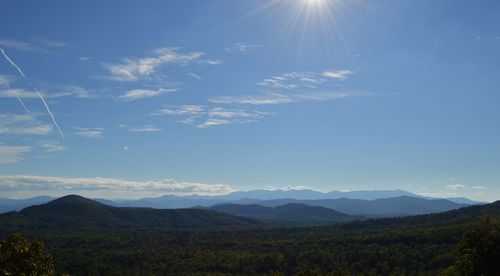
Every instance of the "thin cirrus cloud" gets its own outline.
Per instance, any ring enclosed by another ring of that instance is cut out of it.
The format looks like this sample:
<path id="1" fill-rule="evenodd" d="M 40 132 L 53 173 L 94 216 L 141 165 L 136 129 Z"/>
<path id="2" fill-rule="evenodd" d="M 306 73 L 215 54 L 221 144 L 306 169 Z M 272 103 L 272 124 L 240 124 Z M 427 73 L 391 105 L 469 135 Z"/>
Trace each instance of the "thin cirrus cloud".
<path id="1" fill-rule="evenodd" d="M 7 38 L 2 38 L 0 41 L 0 46 L 8 49 L 20 51 L 31 52 L 48 52 L 48 48 L 56 48 L 65 47 L 69 45 L 67 42 L 53 40 L 45 39 L 37 39 L 33 42 L 28 42 Z"/>
<path id="2" fill-rule="evenodd" d="M 158 89 L 136 89 L 130 90 L 126 92 L 119 96 L 119 99 L 126 101 L 133 101 L 142 99 L 147 98 L 156 97 L 161 95 L 178 91 L 178 89 L 171 88 L 171 89 L 160 88 Z"/>
<path id="3" fill-rule="evenodd" d="M 88 128 L 74 127 L 73 130 L 74 130 L 74 134 L 81 137 L 95 139 L 99 139 L 103 138 L 105 129 L 103 128 L 95 127 L 97 128 Z"/>
<path id="4" fill-rule="evenodd" d="M 312 72 L 294 72 L 284 73 L 279 75 L 271 76 L 257 83 L 257 85 L 266 89 L 263 93 L 256 95 L 224 96 L 216 97 L 209 99 L 210 103 L 225 104 L 265 105 L 273 105 L 290 103 L 308 101 L 329 101 L 343 99 L 348 97 L 373 95 L 375 93 L 363 92 L 340 92 L 335 89 L 331 88 L 332 80 L 344 80 L 354 73 L 349 70 L 340 70 L 338 71 L 326 71 L 322 73 Z"/>
<path id="5" fill-rule="evenodd" d="M 14 163 L 24 160 L 23 155 L 31 151 L 31 147 L 29 146 L 12 146 L 1 144 L 0 145 L 0 165 L 2 165 Z"/>
<path id="6" fill-rule="evenodd" d="M 279 75 L 271 76 L 257 83 L 257 85 L 268 88 L 281 89 L 288 89 L 290 90 L 300 88 L 313 88 L 311 89 L 320 88 L 324 84 L 331 80 L 345 80 L 349 77 L 355 73 L 350 70 L 329 70 L 321 73 L 315 72 L 292 72 L 284 73 Z"/>
<path id="7" fill-rule="evenodd" d="M 485 190 L 488 188 L 482 185 L 475 185 L 477 186 L 473 186 L 470 188 L 477 190 Z"/>
<path id="8" fill-rule="evenodd" d="M 125 193 L 133 197 L 144 195 L 163 195 L 167 194 L 176 195 L 190 195 L 194 194 L 203 195 L 217 195 L 226 194 L 234 191 L 231 186 L 223 184 L 214 184 L 183 182 L 179 182 L 171 179 L 167 179 L 155 181 L 132 181 L 120 179 L 95 177 L 91 178 L 69 178 L 45 176 L 17 175 L 4 175 L 0 177 L 0 190 L 4 192 L 17 192 L 17 193 L 29 191 L 38 193 L 43 192 L 49 194 L 60 192 L 66 193 L 71 192 L 100 192 Z"/>
<path id="9" fill-rule="evenodd" d="M 242 124 L 256 122 L 260 119 L 271 114 L 269 113 L 255 110 L 235 109 L 231 109 L 219 107 L 209 107 L 201 105 L 182 105 L 178 106 L 166 106 L 151 115 L 159 115 L 176 116 L 182 118 L 178 122 L 188 125 L 195 125 L 199 128 L 208 128 L 214 126 L 233 124 Z"/>
<path id="10" fill-rule="evenodd" d="M 53 129 L 53 125 L 44 123 L 42 123 L 36 119 L 36 114 L 26 114 L 22 115 L 12 114 L 0 114 L 0 134 L 9 135 L 47 135 L 52 133 Z"/>
<path id="11" fill-rule="evenodd" d="M 448 184 L 450 185 L 446 185 L 447 190 L 448 189 L 455 190 L 461 189 L 466 187 L 466 185 L 460 184 Z"/>
<path id="12" fill-rule="evenodd" d="M 130 131 L 135 132 L 159 132 L 163 130 L 163 129 L 156 127 L 152 125 L 143 125 L 145 126 L 135 127 L 129 128 Z"/>
<path id="13" fill-rule="evenodd" d="M 353 74 L 354 74 L 354 72 L 349 70 L 338 70 L 336 71 L 326 71 L 322 73 L 322 76 L 328 78 L 332 78 L 341 80 L 345 80 L 346 79 Z"/>
<path id="14" fill-rule="evenodd" d="M 194 63 L 215 65 L 220 64 L 220 60 L 210 59 L 204 59 L 205 53 L 199 52 L 180 53 L 180 48 L 159 48 L 152 51 L 150 56 L 138 58 L 132 57 L 123 59 L 120 63 L 104 63 L 103 67 L 109 73 L 98 78 L 115 81 L 124 82 L 129 82 L 141 80 L 152 76 L 161 66 L 168 65 L 188 65 Z"/>
<path id="15" fill-rule="evenodd" d="M 59 152 L 66 151 L 66 147 L 65 147 L 61 145 L 57 142 L 43 142 L 41 145 L 42 149 L 46 152 Z"/>
<path id="16" fill-rule="evenodd" d="M 187 74 L 194 79 L 199 81 L 203 79 L 197 74 L 195 73 L 190 72 L 192 73 Z"/>
<path id="17" fill-rule="evenodd" d="M 227 52 L 232 53 L 243 52 L 241 53 L 255 51 L 263 47 L 262 45 L 248 44 L 240 42 L 238 42 L 233 45 L 224 49 Z"/>
<path id="18" fill-rule="evenodd" d="M 95 98 L 100 97 L 92 91 L 76 85 L 53 85 L 46 89 L 42 89 L 42 91 L 39 91 L 44 98 L 51 99 L 63 97 L 90 98 Z M 11 75 L 0 74 L 0 81 L 5 86 L 0 88 L 0 98 L 15 98 L 19 97 L 25 99 L 37 99 L 40 97 L 34 91 L 23 88 L 13 88 L 10 86 L 19 81 L 19 78 Z"/>
<path id="19" fill-rule="evenodd" d="M 276 190 L 286 191 L 305 190 L 314 190 L 314 188 L 308 186 L 300 185 L 296 186 L 292 185 L 288 185 L 283 187 L 269 186 L 266 187 L 265 190 L 272 191 L 278 191 Z"/>
<path id="20" fill-rule="evenodd" d="M 307 101 L 327 101 L 338 100 L 358 96 L 364 96 L 373 95 L 373 93 L 365 92 L 316 92 L 304 93 L 288 93 L 267 92 L 260 95 L 232 96 L 217 97 L 209 99 L 210 102 L 220 104 L 233 104 L 256 105 L 274 105 Z"/>
<path id="21" fill-rule="evenodd" d="M 49 99 L 53 99 L 65 97 L 86 98 L 97 98 L 98 96 L 87 90 L 81 87 L 72 85 L 67 85 L 69 86 L 64 86 L 57 88 L 57 91 L 49 93 L 41 92 L 40 93 L 44 98 Z M 38 99 L 40 96 L 36 93 L 32 91 L 21 88 L 9 88 L 0 90 L 0 98 L 15 98 L 19 97 L 25 99 Z"/>

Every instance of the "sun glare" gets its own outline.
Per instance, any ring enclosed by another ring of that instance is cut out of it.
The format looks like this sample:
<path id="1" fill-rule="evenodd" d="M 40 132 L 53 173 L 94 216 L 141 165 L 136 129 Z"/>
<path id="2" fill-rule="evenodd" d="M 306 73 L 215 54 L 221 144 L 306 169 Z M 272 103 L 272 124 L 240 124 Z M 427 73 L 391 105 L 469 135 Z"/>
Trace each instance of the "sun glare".
<path id="1" fill-rule="evenodd" d="M 319 6 L 324 5 L 327 0 L 301 0 L 305 2 L 306 2 L 307 5 L 312 5 Z"/>
<path id="2" fill-rule="evenodd" d="M 297 55 L 300 56 L 304 45 L 313 37 L 317 39 L 321 37 L 323 43 L 334 48 L 342 48 L 344 52 L 349 50 L 349 44 L 344 40 L 343 31 L 351 27 L 346 17 L 351 16 L 352 10 L 365 0 L 270 0 L 266 1 L 261 1 L 264 3 L 244 16 L 246 18 L 256 14 L 265 12 L 272 15 L 273 21 L 279 28 L 276 39 L 281 39 L 291 42 L 298 37 L 297 50 Z M 328 54 L 333 56 L 340 52 L 330 51 Z"/>

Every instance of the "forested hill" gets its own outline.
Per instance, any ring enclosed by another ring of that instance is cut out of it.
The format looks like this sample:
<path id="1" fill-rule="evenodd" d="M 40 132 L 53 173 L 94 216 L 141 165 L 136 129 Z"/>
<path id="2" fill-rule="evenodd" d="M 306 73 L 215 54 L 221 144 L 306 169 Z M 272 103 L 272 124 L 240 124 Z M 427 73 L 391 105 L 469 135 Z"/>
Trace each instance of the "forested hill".
<path id="1" fill-rule="evenodd" d="M 493 260 L 500 248 L 498 231 L 485 231 L 485 226 L 491 225 L 500 218 L 500 202 L 464 208 L 444 213 L 387 219 L 380 219 L 324 226 L 306 227 L 255 227 L 258 222 L 207 210 L 161 210 L 137 208 L 115 208 L 79 197 L 70 196 L 42 205 L 27 208 L 18 213 L 11 213 L 0 216 L 0 238 L 6 238 L 17 231 L 31 238 L 43 240 L 54 257 L 56 274 L 83 275 L 202 275 L 208 274 L 231 275 L 461 275 L 453 272 L 459 256 L 458 246 L 469 226 L 486 218 L 490 219 L 493 223 L 482 223 L 470 240 L 472 245 L 489 246 L 485 254 Z M 220 225 L 241 226 L 253 226 L 220 228 Z M 477 275 L 470 273 L 463 275 Z"/>
<path id="2" fill-rule="evenodd" d="M 57 199 L 45 204 L 28 207 L 19 212 L 12 212 L 0 215 L 0 227 L 6 229 L 25 228 L 51 228 L 55 229 L 78 228 L 181 228 L 226 227 L 255 226 L 262 224 L 258 221 L 253 219 L 238 217 L 209 210 L 188 209 L 165 210 L 146 208 L 124 208 L 108 206 L 89 199 L 74 195 L 70 195 Z"/>
<path id="3" fill-rule="evenodd" d="M 267 207 L 256 205 L 226 204 L 215 205 L 209 209 L 233 215 L 265 220 L 270 220 L 278 222 L 286 222 L 294 224 L 308 225 L 319 224 L 333 224 L 343 222 L 366 219 L 364 217 L 348 215 L 334 210 L 322 207 L 302 204 L 289 203 L 284 205 L 273 207 Z"/>
<path id="4" fill-rule="evenodd" d="M 343 225 L 343 227 L 348 228 L 375 229 L 380 228 L 409 227 L 414 226 L 423 226 L 432 227 L 446 225 L 453 225 L 466 224 L 486 218 L 500 218 L 500 201 L 496 201 L 489 204 L 469 206 L 458 209 L 439 213 L 395 218 L 375 219 L 362 221 L 358 221 Z"/>

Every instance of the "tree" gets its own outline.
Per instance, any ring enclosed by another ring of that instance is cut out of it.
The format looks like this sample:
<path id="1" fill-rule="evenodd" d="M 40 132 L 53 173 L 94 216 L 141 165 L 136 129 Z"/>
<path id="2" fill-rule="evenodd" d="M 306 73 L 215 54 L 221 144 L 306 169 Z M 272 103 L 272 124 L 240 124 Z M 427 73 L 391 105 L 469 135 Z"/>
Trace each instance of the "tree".
<path id="1" fill-rule="evenodd" d="M 468 227 L 458 247 L 459 255 L 455 266 L 459 273 L 465 275 L 498 275 L 500 268 L 500 222 L 487 219 Z"/>
<path id="2" fill-rule="evenodd" d="M 52 257 L 45 250 L 42 242 L 36 241 L 30 242 L 19 234 L 15 234 L 5 241 L 0 241 L 0 275 L 54 275 L 54 267 Z"/>

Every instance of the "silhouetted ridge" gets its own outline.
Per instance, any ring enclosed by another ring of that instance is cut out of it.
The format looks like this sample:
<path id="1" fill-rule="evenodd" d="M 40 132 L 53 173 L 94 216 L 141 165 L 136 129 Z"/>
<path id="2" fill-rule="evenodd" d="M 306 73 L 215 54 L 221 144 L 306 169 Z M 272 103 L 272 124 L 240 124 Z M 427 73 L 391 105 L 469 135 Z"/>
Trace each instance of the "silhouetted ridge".
<path id="1" fill-rule="evenodd" d="M 25 213 L 55 211 L 89 211 L 94 210 L 94 211 L 107 209 L 112 207 L 77 195 L 69 195 L 51 201 L 45 204 L 31 206 L 24 209 L 20 212 Z"/>
<path id="2" fill-rule="evenodd" d="M 363 218 L 359 216 L 352 216 L 330 209 L 322 207 L 305 205 L 303 204 L 289 203 L 280 206 L 272 207 L 267 207 L 254 204 L 247 205 L 235 204 L 222 204 L 213 206 L 210 209 L 229 214 L 246 217 L 260 219 L 291 222 L 302 224 L 330 224 L 351 221 Z"/>
<path id="3" fill-rule="evenodd" d="M 45 204 L 32 206 L 24 209 L 20 212 L 14 212 L 0 215 L 0 226 L 15 227 L 38 228 L 129 228 L 145 227 L 152 228 L 158 227 L 169 228 L 215 227 L 226 226 L 236 227 L 237 226 L 245 226 L 260 225 L 261 223 L 253 219 L 238 217 L 226 214 L 218 213 L 210 210 L 188 209 L 163 210 L 159 209 L 143 208 L 129 208 L 113 207 L 79 196 L 71 195 L 57 199 Z"/>

